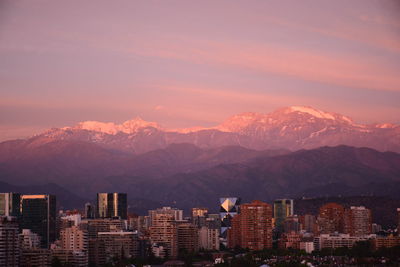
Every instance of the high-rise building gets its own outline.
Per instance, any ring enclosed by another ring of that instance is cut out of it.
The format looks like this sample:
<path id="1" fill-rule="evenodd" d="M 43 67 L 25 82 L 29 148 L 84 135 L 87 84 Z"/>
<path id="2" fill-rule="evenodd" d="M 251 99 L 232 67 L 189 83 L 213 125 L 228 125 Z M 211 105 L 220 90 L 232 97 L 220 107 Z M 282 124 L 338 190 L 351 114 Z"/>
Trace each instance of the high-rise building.
<path id="1" fill-rule="evenodd" d="M 372 217 L 371 210 L 368 209 L 362 206 L 357 207 L 353 206 L 348 210 L 347 209 L 345 213 L 346 221 L 346 232 L 348 233 L 352 236 L 362 236 L 371 234 L 372 230 Z"/>
<path id="2" fill-rule="evenodd" d="M 127 219 L 127 194 L 123 193 L 97 193 L 97 218 L 116 218 Z"/>
<path id="3" fill-rule="evenodd" d="M 232 228 L 228 230 L 228 246 L 231 247 L 238 245 L 243 248 L 247 248 L 251 250 L 261 250 L 267 248 L 272 248 L 272 207 L 267 203 L 256 200 L 247 204 L 242 204 L 240 207 L 240 214 L 236 215 L 232 220 Z"/>
<path id="4" fill-rule="evenodd" d="M 55 241 L 56 235 L 56 197 L 53 195 L 21 195 L 21 216 L 22 220 L 21 224 L 23 229 L 31 229 L 35 233 L 39 235 L 41 239 L 41 246 L 44 248 L 49 248 L 51 243 Z"/>
<path id="5" fill-rule="evenodd" d="M 317 219 L 318 229 L 319 234 L 328 234 L 336 232 L 340 233 L 344 233 L 344 218 L 345 210 L 343 206 L 336 203 L 328 203 L 320 207 L 319 214 Z"/>
<path id="6" fill-rule="evenodd" d="M 275 227 L 278 233 L 284 232 L 283 231 L 283 225 L 286 217 L 295 215 L 294 214 L 294 210 L 293 201 L 292 199 L 278 199 L 274 201 L 274 208 L 273 206 L 274 211 Z"/>
<path id="7" fill-rule="evenodd" d="M 293 232 L 298 233 L 300 230 L 300 224 L 299 217 L 296 215 L 292 215 L 294 216 L 290 216 L 286 217 L 283 223 L 283 228 L 285 233 L 291 233 Z"/>
<path id="8" fill-rule="evenodd" d="M 150 238 L 152 245 L 155 244 L 158 246 L 162 246 L 165 250 L 165 254 L 170 258 L 175 258 L 178 256 L 177 235 L 177 231 L 176 222 L 175 218 L 173 214 L 165 213 L 153 213 L 152 216 L 152 223 L 149 229 L 150 234 Z"/>
<path id="9" fill-rule="evenodd" d="M 221 229 L 220 231 L 221 237 L 226 238 L 227 236 L 227 231 L 231 226 L 231 221 L 233 217 L 240 213 L 240 207 L 239 209 L 241 199 L 236 197 L 227 197 L 225 198 L 220 198 L 220 211 Z"/>
<path id="10" fill-rule="evenodd" d="M 208 209 L 206 208 L 192 208 L 192 223 L 198 227 L 199 228 L 205 225 L 206 220 L 208 213 Z"/>
<path id="11" fill-rule="evenodd" d="M 73 226 L 69 228 L 67 228 L 62 230 L 60 234 L 61 246 L 62 249 L 69 250 L 78 251 L 82 251 L 86 252 L 88 249 L 88 234 L 86 230 L 82 230 L 77 226 Z"/>
<path id="12" fill-rule="evenodd" d="M 219 228 L 212 228 L 205 226 L 204 226 L 199 229 L 199 248 L 206 250 L 219 250 L 220 248 L 219 236 L 220 232 L 219 233 Z"/>
<path id="13" fill-rule="evenodd" d="M 153 223 L 153 221 L 155 217 L 155 214 L 168 214 L 172 216 L 174 221 L 182 221 L 183 219 L 183 210 L 176 209 L 176 208 L 167 207 L 163 207 L 153 210 L 149 210 L 149 213 L 150 227 Z"/>
<path id="14" fill-rule="evenodd" d="M 183 223 L 178 223 L 177 226 L 177 241 L 178 251 L 181 252 L 183 251 L 188 252 L 197 252 L 199 248 L 198 234 L 198 230 L 197 226 L 187 222 Z"/>
<path id="15" fill-rule="evenodd" d="M 95 218 L 95 214 L 96 214 L 95 208 L 92 204 L 88 202 L 88 203 L 85 204 L 85 213 L 84 215 L 86 219 L 93 219 Z"/>
<path id="16" fill-rule="evenodd" d="M 192 218 L 199 217 L 205 217 L 208 213 L 208 209 L 206 208 L 199 207 L 195 208 L 192 208 Z"/>
<path id="17" fill-rule="evenodd" d="M 19 267 L 19 255 L 20 249 L 19 234 L 19 230 L 17 221 L 15 217 L 5 216 L 1 216 L 0 219 L 0 266 L 15 267 Z"/>
<path id="18" fill-rule="evenodd" d="M 18 193 L 0 193 L 0 216 L 13 216 L 19 218 L 20 216 L 20 194 Z"/>
<path id="19" fill-rule="evenodd" d="M 304 230 L 309 233 L 314 233 L 316 230 L 316 226 L 315 221 L 316 223 L 316 217 L 313 215 L 309 214 L 305 214 L 305 215 L 300 216 L 301 230 Z"/>

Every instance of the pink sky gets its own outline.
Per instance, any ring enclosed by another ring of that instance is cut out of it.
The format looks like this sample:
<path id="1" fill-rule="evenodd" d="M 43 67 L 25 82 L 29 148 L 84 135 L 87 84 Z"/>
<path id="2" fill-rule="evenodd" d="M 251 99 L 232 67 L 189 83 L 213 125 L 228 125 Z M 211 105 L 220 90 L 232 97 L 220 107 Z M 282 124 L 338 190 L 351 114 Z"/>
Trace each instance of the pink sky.
<path id="1" fill-rule="evenodd" d="M 121 1 L 117 3 L 108 1 L 18 1 L 5 0 L 0 3 L 0 130 L 0 140 L 25 137 L 51 127 L 62 127 L 86 120 L 121 122 L 137 116 L 170 127 L 212 126 L 237 113 L 250 111 L 267 113 L 284 106 L 303 105 L 344 114 L 364 123 L 383 122 L 400 123 L 400 5 L 398 1 L 343 0 L 337 1 Z"/>

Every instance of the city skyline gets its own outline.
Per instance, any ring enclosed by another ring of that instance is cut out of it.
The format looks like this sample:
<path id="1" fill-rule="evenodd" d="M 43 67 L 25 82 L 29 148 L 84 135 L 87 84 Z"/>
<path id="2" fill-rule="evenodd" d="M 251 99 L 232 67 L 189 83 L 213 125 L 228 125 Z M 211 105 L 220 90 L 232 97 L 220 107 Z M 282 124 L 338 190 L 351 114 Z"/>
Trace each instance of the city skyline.
<path id="1" fill-rule="evenodd" d="M 400 99 L 398 71 L 400 59 L 400 24 L 397 15 L 399 4 L 394 1 L 358 1 L 312 2 L 300 3 L 296 1 L 280 2 L 221 2 L 183 3 L 176 1 L 165 3 L 125 1 L 118 6 L 102 2 L 73 2 L 56 3 L 44 0 L 39 2 L 5 1 L 1 2 L 0 53 L 4 59 L 0 64 L 0 77 L 2 81 L 0 109 L 2 114 L 0 121 L 2 140 L 29 136 L 49 128 L 76 124 L 80 121 L 91 120 L 120 122 L 138 116 L 148 121 L 156 121 L 170 128 L 201 126 L 210 127 L 234 114 L 250 111 L 267 113 L 279 107 L 299 105 L 345 114 L 362 123 L 384 122 L 399 123 Z"/>
<path id="2" fill-rule="evenodd" d="M 400 258 L 400 0 L 354 0 L 320 1 L 316 0 L 188 1 L 177 0 L 63 1 L 39 0 L 0 0 L 0 266 L 17 267 L 48 266 L 164 266 L 168 267 L 257 266 L 398 266 Z"/>

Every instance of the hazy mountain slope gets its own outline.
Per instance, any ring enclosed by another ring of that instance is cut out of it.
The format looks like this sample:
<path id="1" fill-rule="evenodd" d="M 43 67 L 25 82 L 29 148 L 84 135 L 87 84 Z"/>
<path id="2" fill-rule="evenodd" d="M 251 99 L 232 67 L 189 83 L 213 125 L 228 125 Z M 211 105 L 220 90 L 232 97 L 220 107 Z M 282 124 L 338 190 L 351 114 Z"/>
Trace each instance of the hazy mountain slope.
<path id="1" fill-rule="evenodd" d="M 285 197 L 318 196 L 320 192 L 316 189 L 326 186 L 326 195 L 337 194 L 341 186 L 345 190 L 350 188 L 370 190 L 371 184 L 382 185 L 381 188 L 387 185 L 400 183 L 400 155 L 392 152 L 384 153 L 365 148 L 340 147 L 327 147 L 306 151 L 300 151 L 284 155 L 272 157 L 262 157 L 246 163 L 220 165 L 204 171 L 175 175 L 171 177 L 156 180 L 150 183 L 148 181 L 142 182 L 135 179 L 124 178 L 123 182 L 132 194 L 147 198 L 152 198 L 166 204 L 175 204 L 186 208 L 192 206 L 211 206 L 218 202 L 218 198 L 222 196 L 239 196 L 248 201 L 254 199 L 269 200 Z M 357 189 L 356 193 L 365 193 Z M 330 184 L 332 187 L 329 193 Z"/>
<path id="2" fill-rule="evenodd" d="M 108 149 L 102 146 L 88 142 L 84 142 L 48 139 L 46 143 L 33 139 L 23 141 L 18 141 L 16 145 L 9 145 L 15 141 L 0 144 L 0 181 L 21 185 L 56 183 L 67 188 L 72 189 L 79 194 L 84 195 L 88 193 L 93 194 L 97 192 L 111 190 L 116 187 L 116 181 L 108 178 L 112 176 L 128 177 L 133 175 L 141 179 L 150 179 L 166 177 L 179 173 L 186 173 L 206 169 L 224 163 L 235 163 L 249 160 L 262 155 L 280 155 L 289 152 L 284 150 L 258 151 L 233 146 L 210 149 L 201 149 L 191 144 L 172 144 L 163 149 L 156 150 L 139 155 Z"/>
<path id="3" fill-rule="evenodd" d="M 104 191 L 115 192 L 127 192 L 131 199 L 142 199 L 144 203 L 157 203 L 185 208 L 196 206 L 212 207 L 217 205 L 219 196 L 240 196 L 245 201 L 256 199 L 268 201 L 278 198 L 313 197 L 317 196 L 366 194 L 371 195 L 396 195 L 400 186 L 400 154 L 392 152 L 380 152 L 367 148 L 357 148 L 345 146 L 329 147 L 292 152 L 282 151 L 256 151 L 238 147 L 227 147 L 212 149 L 202 149 L 190 144 L 180 144 L 170 145 L 165 149 L 152 151 L 141 155 L 135 155 L 108 150 L 95 144 L 64 141 L 55 141 L 36 146 L 26 143 L 30 150 L 19 143 L 22 153 L 14 153 L 6 160 L 0 161 L 0 181 L 27 186 L 55 183 L 85 198 L 94 199 L 96 193 Z"/>

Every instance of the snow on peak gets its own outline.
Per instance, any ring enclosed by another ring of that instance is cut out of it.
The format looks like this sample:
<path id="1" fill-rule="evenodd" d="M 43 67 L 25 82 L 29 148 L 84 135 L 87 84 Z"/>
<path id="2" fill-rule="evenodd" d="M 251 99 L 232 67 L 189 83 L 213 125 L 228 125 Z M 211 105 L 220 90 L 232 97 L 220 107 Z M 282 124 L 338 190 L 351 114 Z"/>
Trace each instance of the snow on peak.
<path id="1" fill-rule="evenodd" d="M 162 128 L 155 122 L 149 122 L 145 121 L 139 117 L 134 118 L 134 119 L 126 121 L 120 125 L 119 126 L 121 127 L 121 131 L 128 133 L 133 132 L 131 131 L 136 131 L 137 129 L 151 127 L 158 129 Z"/>
<path id="2" fill-rule="evenodd" d="M 155 122 L 149 122 L 145 121 L 138 117 L 134 118 L 134 119 L 126 121 L 121 124 L 117 124 L 110 122 L 107 123 L 95 121 L 86 121 L 78 123 L 73 129 L 79 129 L 92 131 L 104 133 L 114 135 L 120 132 L 131 134 L 136 132 L 142 128 L 152 127 L 158 129 L 162 128 Z"/>
<path id="3" fill-rule="evenodd" d="M 335 120 L 335 118 L 332 114 L 319 110 L 310 107 L 300 106 L 292 106 L 286 109 L 286 113 L 298 112 L 310 114 L 311 115 L 318 118 L 325 119 Z"/>
<path id="4" fill-rule="evenodd" d="M 115 134 L 118 132 L 117 127 L 118 126 L 111 122 L 107 123 L 95 121 L 86 121 L 78 123 L 78 125 L 72 128 L 79 129 L 93 131 L 106 133 L 109 134 Z"/>
<path id="5" fill-rule="evenodd" d="M 242 113 L 231 117 L 223 123 L 215 128 L 221 131 L 230 132 L 235 132 L 255 122 L 260 120 L 261 118 L 265 116 L 265 115 L 259 113 L 251 112 L 245 112 L 247 113 Z"/>
<path id="6" fill-rule="evenodd" d="M 184 134 L 196 132 L 200 132 L 198 131 L 213 129 L 211 128 L 204 127 L 198 126 L 194 126 L 196 127 L 184 128 L 170 129 L 166 130 L 169 132 L 174 132 Z"/>
<path id="7" fill-rule="evenodd" d="M 396 126 L 395 124 L 389 123 L 384 123 L 380 124 L 376 124 L 375 127 L 378 128 L 384 129 L 391 128 L 395 128 Z"/>

